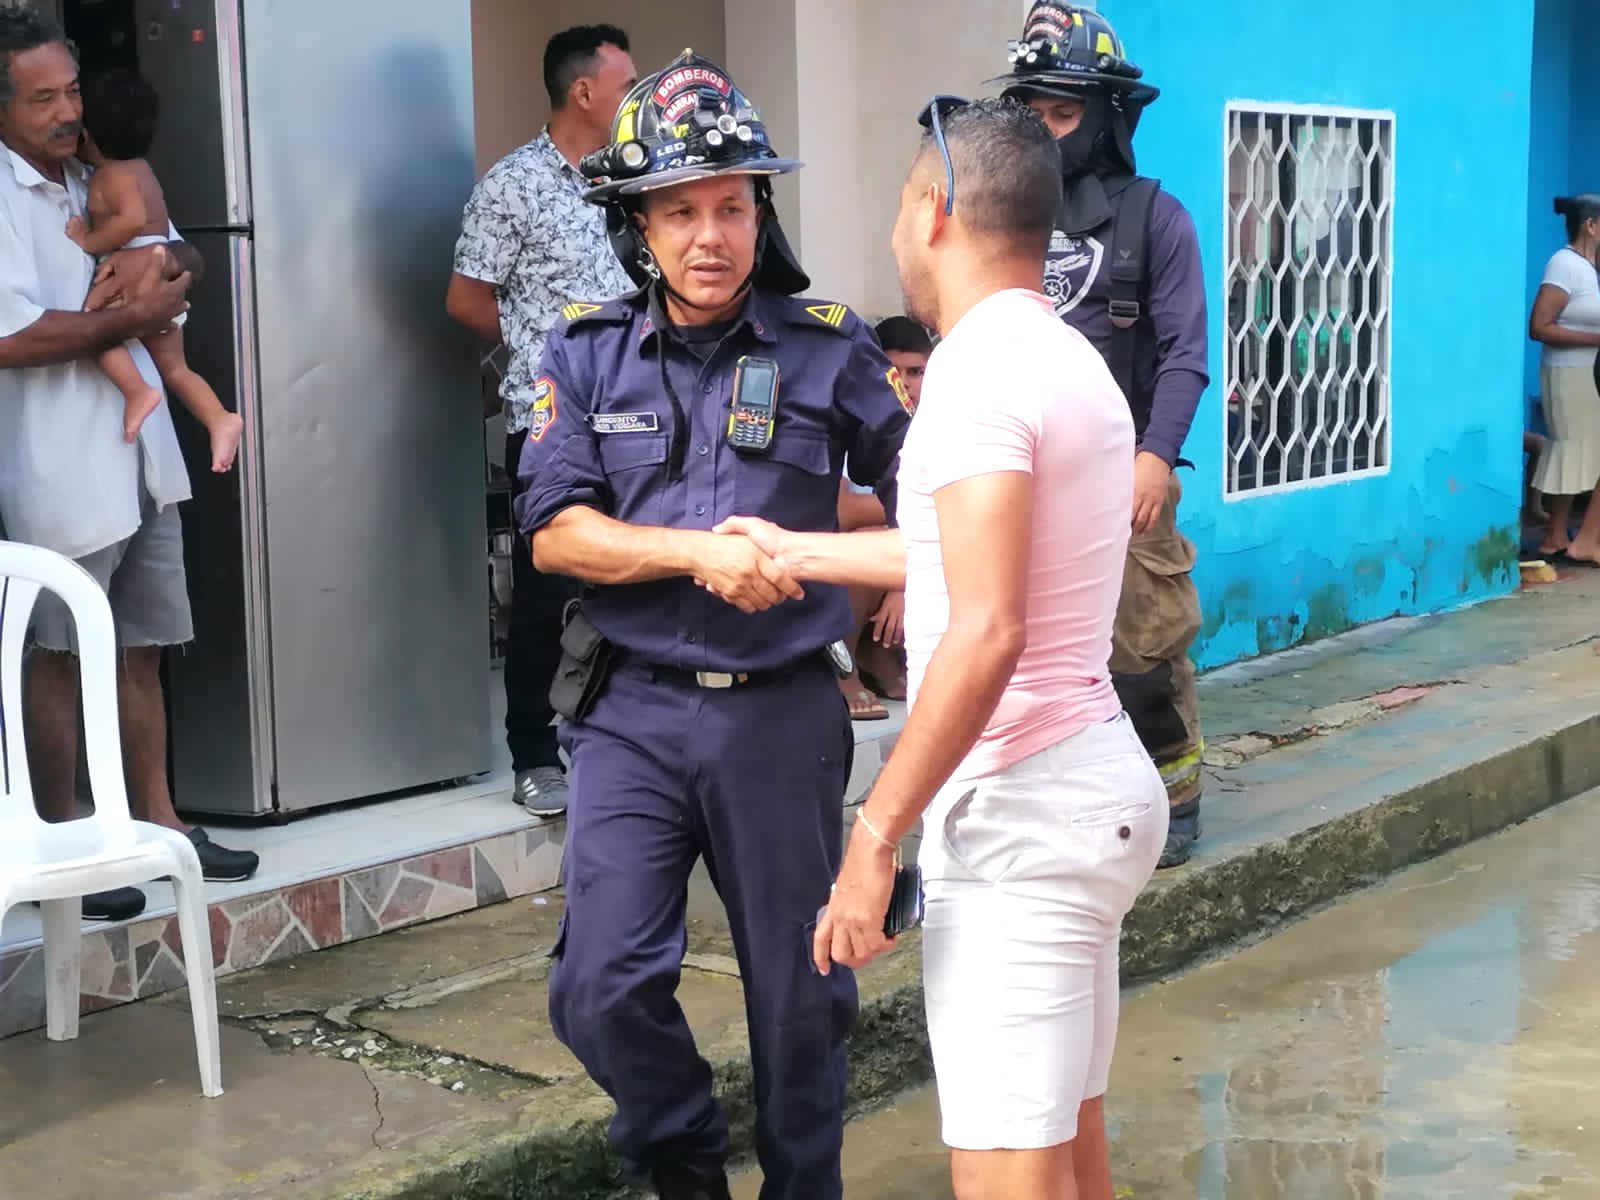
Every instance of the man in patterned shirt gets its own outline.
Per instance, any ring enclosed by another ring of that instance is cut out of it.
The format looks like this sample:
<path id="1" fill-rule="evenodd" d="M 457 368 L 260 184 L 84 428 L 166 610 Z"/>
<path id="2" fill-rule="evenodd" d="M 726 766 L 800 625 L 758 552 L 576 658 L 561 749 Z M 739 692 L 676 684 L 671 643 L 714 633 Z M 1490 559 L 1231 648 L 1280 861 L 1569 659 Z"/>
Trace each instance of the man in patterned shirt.
<path id="1" fill-rule="evenodd" d="M 588 185 L 576 166 L 583 156 L 607 144 L 616 110 L 637 79 L 626 33 L 610 25 L 571 28 L 550 39 L 544 54 L 544 80 L 553 107 L 550 121 L 539 137 L 501 160 L 479 182 L 467 203 L 446 302 L 448 314 L 492 343 L 504 342 L 510 355 L 501 390 L 506 416 L 506 469 L 514 482 L 529 429 L 549 423 L 550 410 L 535 403 L 534 380 L 548 333 L 569 301 L 607 299 L 634 289 L 607 240 L 603 210 L 583 201 Z M 565 578 L 538 573 L 525 539 L 519 535 L 514 560 L 512 617 L 505 670 L 507 739 L 515 773 L 514 799 L 538 816 L 554 817 L 565 812 L 568 789 L 555 738 L 547 692 L 558 664 L 562 610 L 577 586 Z"/>

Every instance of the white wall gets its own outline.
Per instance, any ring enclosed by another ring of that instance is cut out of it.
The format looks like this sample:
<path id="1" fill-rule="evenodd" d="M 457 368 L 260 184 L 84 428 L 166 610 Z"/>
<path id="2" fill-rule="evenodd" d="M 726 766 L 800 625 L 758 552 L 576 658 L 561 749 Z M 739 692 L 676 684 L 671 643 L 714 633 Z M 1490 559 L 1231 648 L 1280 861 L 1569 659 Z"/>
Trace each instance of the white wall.
<path id="1" fill-rule="evenodd" d="M 758 106 L 778 151 L 807 163 L 799 175 L 777 181 L 776 201 L 785 229 L 813 280 L 813 293 L 849 304 L 870 318 L 900 311 L 899 289 L 888 244 L 904 175 L 921 133 L 914 119 L 931 95 L 942 92 L 973 96 L 987 93 L 980 81 L 1006 71 L 1006 43 L 1018 34 L 1027 4 L 990 3 L 977 0 L 726 0 L 682 0 L 669 6 L 654 0 L 474 0 L 475 100 L 479 170 L 531 137 L 549 115 L 539 65 L 548 36 L 572 24 L 610 22 L 629 31 L 640 72 L 656 71 L 688 45 L 722 63 Z"/>
<path id="2" fill-rule="evenodd" d="M 797 7 L 816 0 L 729 0 L 725 14 L 726 60 L 721 63 L 760 111 L 775 150 L 787 157 L 798 157 L 800 116 L 801 109 L 796 54 Z M 803 264 L 806 260 L 805 241 L 808 231 L 796 176 L 778 178 L 774 188 L 776 205 L 786 233 Z"/>
<path id="3" fill-rule="evenodd" d="M 542 62 L 545 44 L 552 35 L 573 25 L 606 23 L 618 26 L 629 34 L 634 60 L 642 75 L 658 70 L 688 46 L 718 61 L 725 53 L 723 0 L 676 0 L 669 6 L 653 0 L 473 0 L 474 93 L 477 165 L 480 173 L 511 150 L 533 138 L 549 117 L 549 104 L 543 87 Z"/>
<path id="4" fill-rule="evenodd" d="M 851 112 L 852 100 L 871 86 L 863 71 L 858 12 L 861 0 L 801 0 L 794 42 L 799 82 L 799 156 L 806 164 L 798 179 L 801 211 L 807 234 L 803 260 L 817 294 L 857 305 L 868 291 L 868 266 L 862 255 L 863 163 L 868 149 L 861 120 Z"/>
<path id="5" fill-rule="evenodd" d="M 977 96 L 983 79 L 1004 73 L 1006 43 L 1020 31 L 1020 19 L 1012 6 L 961 0 L 728 0 L 726 66 L 762 110 L 778 150 L 801 157 L 807 166 L 777 192 L 780 212 L 819 296 L 839 300 L 874 318 L 899 311 L 901 300 L 889 244 L 901 184 L 921 133 L 915 118 L 931 95 L 940 92 Z"/>
<path id="6" fill-rule="evenodd" d="M 861 70 L 859 138 L 860 202 L 851 234 L 865 277 L 860 293 L 842 298 L 873 317 L 900 311 L 901 299 L 889 245 L 900 190 L 921 134 L 915 119 L 930 97 L 941 92 L 970 97 L 994 94 L 997 89 L 981 87 L 982 81 L 1006 72 L 1006 44 L 1020 34 L 1021 21 L 1014 5 L 955 0 L 859 0 L 856 34 Z"/>

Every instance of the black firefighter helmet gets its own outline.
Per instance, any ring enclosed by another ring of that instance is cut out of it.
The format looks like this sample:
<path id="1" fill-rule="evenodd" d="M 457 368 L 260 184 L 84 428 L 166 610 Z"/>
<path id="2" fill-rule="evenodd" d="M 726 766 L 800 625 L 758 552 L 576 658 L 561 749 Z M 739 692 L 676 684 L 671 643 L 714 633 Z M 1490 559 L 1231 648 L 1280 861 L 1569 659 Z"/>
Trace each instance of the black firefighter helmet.
<path id="1" fill-rule="evenodd" d="M 1079 129 L 1060 140 L 1065 172 L 1071 178 L 1084 171 L 1107 175 L 1138 172 L 1132 140 L 1144 108 L 1159 96 L 1159 90 L 1142 81 L 1143 71 L 1126 57 L 1121 41 L 1110 24 L 1099 12 L 1051 0 L 1041 0 L 1030 10 L 1021 39 L 1009 44 L 1010 73 L 986 82 L 1004 85 L 1004 96 L 1024 102 L 1039 96 L 1062 96 L 1083 101 L 1086 113 Z"/>
<path id="2" fill-rule="evenodd" d="M 1108 20 L 1095 10 L 1049 0 L 1038 0 L 1029 12 L 1021 39 L 1009 44 L 1010 73 L 985 82 L 1006 85 L 1007 92 L 1060 94 L 1078 98 L 1098 91 L 1115 97 L 1122 107 L 1136 112 L 1156 100 L 1160 90 L 1142 81 L 1143 71 L 1126 57 L 1122 42 Z"/>
<path id="3" fill-rule="evenodd" d="M 579 168 L 591 185 L 584 199 L 605 206 L 611 245 L 632 279 L 642 286 L 658 278 L 633 218 L 646 192 L 696 180 L 734 174 L 754 176 L 757 203 L 763 210 L 752 283 L 760 289 L 793 296 L 811 285 L 785 238 L 772 207 L 770 177 L 796 171 L 803 164 L 780 156 L 772 147 L 760 113 L 717 64 L 687 49 L 666 68 L 639 81 L 624 98 L 614 121 L 610 144 L 584 157 Z"/>

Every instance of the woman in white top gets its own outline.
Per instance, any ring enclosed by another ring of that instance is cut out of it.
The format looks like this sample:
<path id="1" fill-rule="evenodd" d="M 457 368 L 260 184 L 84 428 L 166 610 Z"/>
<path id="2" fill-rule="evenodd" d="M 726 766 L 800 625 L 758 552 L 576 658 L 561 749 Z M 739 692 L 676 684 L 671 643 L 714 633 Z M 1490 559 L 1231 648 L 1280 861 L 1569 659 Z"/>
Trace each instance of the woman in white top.
<path id="1" fill-rule="evenodd" d="M 1573 495 L 1592 493 L 1600 479 L 1600 394 L 1596 382 L 1596 360 L 1600 342 L 1600 277 L 1597 273 L 1596 254 L 1600 249 L 1600 194 L 1556 199 L 1555 211 L 1565 217 L 1569 242 L 1549 260 L 1530 318 L 1529 336 L 1542 344 L 1541 389 L 1545 418 L 1552 434 L 1541 457 L 1533 482 L 1538 490 L 1552 497 L 1549 526 L 1540 553 L 1590 565 L 1600 565 L 1600 502 L 1591 501 L 1576 538 L 1568 536 Z"/>

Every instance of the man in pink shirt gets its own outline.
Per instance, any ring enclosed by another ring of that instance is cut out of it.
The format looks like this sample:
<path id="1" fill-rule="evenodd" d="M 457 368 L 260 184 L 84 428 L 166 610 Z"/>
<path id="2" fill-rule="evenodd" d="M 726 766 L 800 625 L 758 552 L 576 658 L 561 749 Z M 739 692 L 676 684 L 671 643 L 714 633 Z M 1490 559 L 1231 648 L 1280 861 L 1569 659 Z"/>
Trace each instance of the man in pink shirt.
<path id="1" fill-rule="evenodd" d="M 801 535 L 740 518 L 724 528 L 756 539 L 799 580 L 905 588 L 911 710 L 904 732 L 857 817 L 830 903 L 820 918 L 812 949 L 818 968 L 862 965 L 888 947 L 883 932 L 899 841 L 923 818 L 921 862 L 927 886 L 924 970 L 931 1040 L 956 1194 L 962 1200 L 1110 1200 L 1112 1194 L 1102 1108 L 1117 1025 L 1120 922 L 1154 871 L 1165 840 L 1168 808 L 1160 778 L 1117 701 L 1107 664 L 1129 533 L 1134 432 L 1127 405 L 1098 352 L 1057 317 L 1041 289 L 1043 265 L 1061 196 L 1059 153 L 1043 123 L 1011 102 L 937 99 L 923 118 L 929 128 L 903 191 L 893 242 L 909 313 L 942 334 L 900 462 L 898 531 Z"/>

